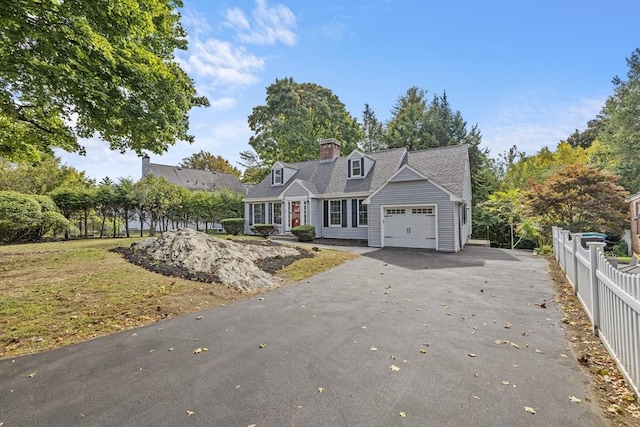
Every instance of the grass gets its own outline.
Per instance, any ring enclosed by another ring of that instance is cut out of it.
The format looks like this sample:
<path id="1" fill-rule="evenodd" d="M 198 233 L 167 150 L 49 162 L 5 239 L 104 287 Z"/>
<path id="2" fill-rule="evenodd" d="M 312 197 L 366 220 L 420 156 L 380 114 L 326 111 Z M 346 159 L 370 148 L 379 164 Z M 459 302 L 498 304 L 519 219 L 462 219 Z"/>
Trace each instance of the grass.
<path id="1" fill-rule="evenodd" d="M 251 295 L 226 286 L 206 284 L 156 274 L 129 263 L 118 254 L 108 250 L 118 246 L 128 246 L 140 238 L 122 238 L 118 239 L 95 239 L 61 242 L 0 246 L 0 359 L 51 349 L 207 308 L 224 305 Z M 279 272 L 284 284 L 296 282 L 352 259 L 355 255 L 324 249 L 312 258 L 302 259 Z"/>

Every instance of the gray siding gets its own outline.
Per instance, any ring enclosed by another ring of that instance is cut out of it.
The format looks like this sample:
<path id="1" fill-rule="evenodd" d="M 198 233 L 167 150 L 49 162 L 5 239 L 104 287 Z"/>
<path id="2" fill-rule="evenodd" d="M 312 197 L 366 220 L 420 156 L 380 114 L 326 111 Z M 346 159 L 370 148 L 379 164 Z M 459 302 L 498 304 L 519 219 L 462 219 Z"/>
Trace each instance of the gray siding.
<path id="1" fill-rule="evenodd" d="M 316 237 L 323 237 L 322 234 L 322 201 L 319 199 L 311 199 L 309 208 L 310 212 L 310 223 L 315 226 L 316 230 Z"/>
<path id="2" fill-rule="evenodd" d="M 455 243 L 457 224 L 454 212 L 456 211 L 455 202 L 450 201 L 450 195 L 425 180 L 420 181 L 390 182 L 373 197 L 369 206 L 369 225 L 368 230 L 369 246 L 376 247 L 382 247 L 381 227 L 382 221 L 380 208 L 385 205 L 432 204 L 437 205 L 438 227 L 438 251 L 452 252 L 456 251 Z"/>
<path id="3" fill-rule="evenodd" d="M 422 180 L 425 179 L 421 177 L 417 174 L 411 170 L 407 168 L 405 168 L 393 178 L 392 182 L 405 181 L 418 180 Z"/>
<path id="4" fill-rule="evenodd" d="M 322 205 L 323 201 L 319 200 L 319 205 L 320 209 L 318 222 L 321 230 L 321 237 L 328 238 L 351 239 L 364 240 L 368 240 L 368 227 L 352 227 L 352 199 L 347 199 L 347 227 L 324 227 L 323 211 Z M 362 197 L 358 199 L 365 199 Z"/>
<path id="5" fill-rule="evenodd" d="M 292 184 L 288 190 L 282 195 L 285 197 L 306 197 L 310 194 L 309 193 L 306 189 L 296 182 L 296 183 Z"/>

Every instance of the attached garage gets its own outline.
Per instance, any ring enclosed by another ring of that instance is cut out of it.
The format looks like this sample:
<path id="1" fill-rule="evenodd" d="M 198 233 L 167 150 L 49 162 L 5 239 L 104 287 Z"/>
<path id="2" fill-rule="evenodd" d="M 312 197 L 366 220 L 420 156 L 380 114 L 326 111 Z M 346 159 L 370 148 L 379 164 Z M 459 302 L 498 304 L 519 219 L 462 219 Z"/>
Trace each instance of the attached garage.
<path id="1" fill-rule="evenodd" d="M 382 246 L 437 249 L 437 244 L 436 240 L 437 234 L 437 206 L 433 205 L 418 205 L 414 206 L 382 206 L 383 220 L 383 241 Z"/>

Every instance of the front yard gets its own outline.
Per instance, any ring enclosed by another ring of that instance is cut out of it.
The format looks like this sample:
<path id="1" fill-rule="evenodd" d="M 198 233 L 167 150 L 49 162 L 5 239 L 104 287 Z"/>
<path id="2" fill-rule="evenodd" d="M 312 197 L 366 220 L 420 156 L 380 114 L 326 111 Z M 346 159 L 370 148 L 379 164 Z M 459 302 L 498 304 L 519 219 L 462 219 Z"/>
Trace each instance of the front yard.
<path id="1" fill-rule="evenodd" d="M 121 255 L 109 250 L 121 246 L 127 247 L 139 238 L 121 239 L 94 239 L 63 242 L 0 246 L 0 359 L 51 349 L 207 308 L 222 306 L 254 294 L 243 293 L 231 287 L 197 282 L 153 273 L 127 262 Z M 298 281 L 345 262 L 356 255 L 324 249 L 313 253 L 314 257 L 299 260 L 276 273 L 282 280 L 283 285 Z"/>

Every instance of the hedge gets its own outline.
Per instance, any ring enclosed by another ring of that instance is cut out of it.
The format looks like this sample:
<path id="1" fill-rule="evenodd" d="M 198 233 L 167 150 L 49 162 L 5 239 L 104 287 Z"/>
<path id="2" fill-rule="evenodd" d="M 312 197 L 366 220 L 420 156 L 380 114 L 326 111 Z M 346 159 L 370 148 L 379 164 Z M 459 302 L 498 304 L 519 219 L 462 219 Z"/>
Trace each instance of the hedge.
<path id="1" fill-rule="evenodd" d="M 315 226 L 307 224 L 308 225 L 302 225 L 292 228 L 291 231 L 298 239 L 298 240 L 302 242 L 306 242 L 314 240 L 316 236 Z"/>
<path id="2" fill-rule="evenodd" d="M 244 230 L 244 226 L 245 222 L 244 218 L 228 218 L 220 221 L 220 222 L 224 229 L 227 234 L 236 235 L 240 234 Z"/>

